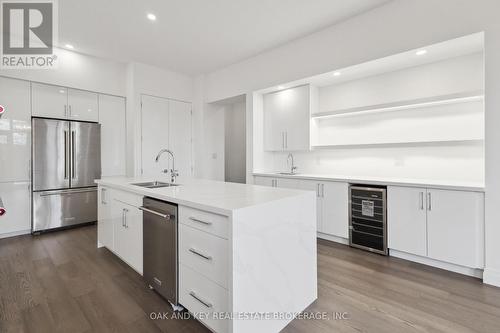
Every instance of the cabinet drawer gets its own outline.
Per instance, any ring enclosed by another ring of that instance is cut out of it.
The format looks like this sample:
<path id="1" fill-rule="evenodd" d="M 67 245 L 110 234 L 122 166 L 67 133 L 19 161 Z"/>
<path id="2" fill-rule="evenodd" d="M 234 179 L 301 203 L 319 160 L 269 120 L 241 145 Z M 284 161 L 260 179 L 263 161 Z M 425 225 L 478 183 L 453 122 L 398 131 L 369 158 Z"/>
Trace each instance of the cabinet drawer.
<path id="1" fill-rule="evenodd" d="M 227 240 L 190 227 L 190 226 L 179 224 L 179 262 L 191 268 L 207 277 L 221 286 L 227 289 L 228 271 L 228 251 Z"/>
<path id="2" fill-rule="evenodd" d="M 221 333 L 228 332 L 229 320 L 225 320 L 215 319 L 212 314 L 215 313 L 223 313 L 228 312 L 228 292 L 218 285 L 183 264 L 179 264 L 179 302 L 192 313 L 200 314 L 199 320 L 215 332 Z"/>
<path id="3" fill-rule="evenodd" d="M 228 238 L 228 217 L 184 206 L 179 206 L 179 223 L 191 226 L 191 227 L 210 233 L 226 239 Z"/>
<path id="4" fill-rule="evenodd" d="M 143 196 L 137 195 L 129 192 L 117 190 L 113 190 L 113 199 L 133 206 L 138 207 L 142 206 Z"/>

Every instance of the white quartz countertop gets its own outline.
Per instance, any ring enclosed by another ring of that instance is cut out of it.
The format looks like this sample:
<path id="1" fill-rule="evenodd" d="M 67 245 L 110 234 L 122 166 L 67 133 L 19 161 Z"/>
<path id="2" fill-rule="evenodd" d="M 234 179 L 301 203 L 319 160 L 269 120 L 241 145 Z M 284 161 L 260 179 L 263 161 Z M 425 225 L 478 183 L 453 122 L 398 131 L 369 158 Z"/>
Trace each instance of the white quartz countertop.
<path id="1" fill-rule="evenodd" d="M 274 188 L 263 186 L 207 180 L 197 179 L 181 179 L 178 186 L 150 189 L 134 185 L 132 183 L 144 182 L 157 180 L 158 181 L 169 182 L 168 179 L 160 177 L 139 178 L 123 177 L 105 177 L 94 182 L 100 185 L 123 190 L 145 196 L 147 196 L 174 203 L 229 216 L 234 210 L 257 205 L 285 198 L 304 194 L 305 191 L 288 189 Z"/>
<path id="2" fill-rule="evenodd" d="M 389 185 L 415 187 L 421 187 L 441 189 L 458 190 L 481 192 L 484 192 L 484 183 L 478 182 L 473 182 L 449 180 L 437 180 L 423 179 L 380 177 L 366 177 L 320 174 L 306 174 L 298 173 L 294 175 L 283 175 L 276 172 L 254 172 L 253 175 L 257 176 L 290 178 L 331 181 L 339 181 L 362 184 L 375 185 Z"/>

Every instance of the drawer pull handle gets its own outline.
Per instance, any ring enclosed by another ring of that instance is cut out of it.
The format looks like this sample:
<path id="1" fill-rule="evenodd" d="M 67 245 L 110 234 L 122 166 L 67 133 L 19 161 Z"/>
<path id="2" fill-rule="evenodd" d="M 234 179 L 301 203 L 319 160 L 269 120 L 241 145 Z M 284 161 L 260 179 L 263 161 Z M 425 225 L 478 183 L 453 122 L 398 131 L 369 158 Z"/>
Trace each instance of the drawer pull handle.
<path id="1" fill-rule="evenodd" d="M 206 255 L 202 253 L 201 253 L 195 249 L 193 248 L 189 248 L 189 251 L 194 254 L 199 256 L 207 260 L 212 260 L 212 256 Z"/>
<path id="2" fill-rule="evenodd" d="M 200 223 L 206 225 L 212 225 L 212 222 L 204 221 L 193 217 L 189 217 L 189 220 Z"/>
<path id="3" fill-rule="evenodd" d="M 198 296 L 196 294 L 194 291 L 189 292 L 190 297 L 191 296 L 206 307 L 209 308 L 211 308 L 213 306 L 212 303 L 209 302 L 202 299 Z"/>

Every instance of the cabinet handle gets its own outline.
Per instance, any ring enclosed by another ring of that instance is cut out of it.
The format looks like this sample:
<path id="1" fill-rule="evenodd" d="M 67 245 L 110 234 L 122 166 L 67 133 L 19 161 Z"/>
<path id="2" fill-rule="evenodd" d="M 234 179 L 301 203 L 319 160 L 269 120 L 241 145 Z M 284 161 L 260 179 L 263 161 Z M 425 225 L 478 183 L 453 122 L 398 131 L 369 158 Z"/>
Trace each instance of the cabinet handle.
<path id="1" fill-rule="evenodd" d="M 432 201 L 431 192 L 428 192 L 427 197 L 428 195 L 428 211 L 431 211 L 432 209 Z"/>
<path id="2" fill-rule="evenodd" d="M 321 184 L 321 197 L 325 198 L 324 197 L 324 184 Z"/>
<path id="3" fill-rule="evenodd" d="M 206 301 L 202 299 L 198 296 L 196 294 L 194 291 L 190 291 L 189 294 L 191 296 L 206 307 L 209 308 L 211 308 L 213 306 L 211 302 L 207 301 Z"/>
<path id="4" fill-rule="evenodd" d="M 204 254 L 193 248 L 189 248 L 188 251 L 204 259 L 208 260 L 212 260 L 212 256 Z"/>
<path id="5" fill-rule="evenodd" d="M 64 105 L 64 116 L 66 119 L 67 115 L 67 105 Z"/>
<path id="6" fill-rule="evenodd" d="M 107 202 L 105 200 L 105 194 L 106 190 L 107 189 L 103 188 L 101 190 L 101 203 L 103 204 L 107 204 Z"/>
<path id="7" fill-rule="evenodd" d="M 320 197 L 320 185 L 318 182 L 317 187 L 317 197 Z"/>
<path id="8" fill-rule="evenodd" d="M 285 144 L 285 149 L 289 148 L 288 147 L 287 140 L 287 133 L 285 130 L 284 134 L 285 138 L 284 140 Z"/>
<path id="9" fill-rule="evenodd" d="M 206 221 L 201 220 L 193 217 L 189 217 L 189 220 L 200 223 L 206 225 L 212 225 L 212 222 Z"/>
<path id="10" fill-rule="evenodd" d="M 285 147 L 285 132 L 282 132 L 282 149 L 286 148 Z"/>
<path id="11" fill-rule="evenodd" d="M 424 210 L 424 204 L 423 200 L 424 201 L 423 197 L 424 193 L 422 192 L 419 193 L 420 203 L 420 209 L 423 210 Z"/>
<path id="12" fill-rule="evenodd" d="M 69 106 L 69 116 L 71 119 L 72 115 L 72 108 L 70 104 Z"/>
<path id="13" fill-rule="evenodd" d="M 123 207 L 122 214 L 122 226 L 126 228 L 128 228 L 127 219 L 126 215 L 128 211 L 128 209 L 124 208 Z"/>

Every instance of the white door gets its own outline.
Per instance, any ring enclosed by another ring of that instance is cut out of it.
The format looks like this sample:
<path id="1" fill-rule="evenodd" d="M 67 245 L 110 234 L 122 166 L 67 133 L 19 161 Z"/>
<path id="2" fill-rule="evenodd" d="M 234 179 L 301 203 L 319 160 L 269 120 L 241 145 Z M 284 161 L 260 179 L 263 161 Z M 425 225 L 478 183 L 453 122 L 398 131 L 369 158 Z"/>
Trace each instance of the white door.
<path id="1" fill-rule="evenodd" d="M 44 84 L 36 83 L 32 83 L 31 87 L 32 89 L 32 115 L 34 116 L 51 118 L 62 119 L 68 118 L 68 89 L 64 87 Z"/>
<path id="2" fill-rule="evenodd" d="M 104 246 L 112 251 L 114 250 L 113 245 L 113 223 L 111 206 L 112 194 L 112 190 L 108 188 L 104 187 L 99 187 L 98 196 L 98 220 L 97 224 L 98 228 L 98 246 Z"/>
<path id="3" fill-rule="evenodd" d="M 99 118 L 98 109 L 98 94 L 91 92 L 80 90 L 72 89 L 68 89 L 68 111 L 69 119 L 74 120 L 87 121 L 98 122 Z"/>
<path id="4" fill-rule="evenodd" d="M 191 110 L 192 108 L 191 103 L 171 100 L 169 102 L 169 143 L 168 147 L 173 152 L 175 159 L 175 167 L 179 174 L 179 182 L 182 182 L 182 179 L 192 177 L 192 115 Z M 171 169 L 171 165 L 170 163 L 169 169 Z"/>
<path id="5" fill-rule="evenodd" d="M 320 193 L 321 184 L 318 182 L 310 180 L 298 180 L 297 183 L 297 188 L 303 190 L 315 191 L 317 198 L 316 203 L 317 201 L 317 232 L 324 232 L 323 223 L 323 199 L 320 195 L 321 191 Z"/>
<path id="6" fill-rule="evenodd" d="M 275 178 L 269 177 L 258 176 L 254 176 L 254 184 L 257 185 L 273 187 L 274 185 Z"/>
<path id="7" fill-rule="evenodd" d="M 30 180 L 31 137 L 31 122 L 30 99 L 30 83 L 26 81 L 14 79 L 9 79 L 0 77 L 0 104 L 6 109 L 0 120 L 0 182 L 25 181 Z"/>
<path id="8" fill-rule="evenodd" d="M 349 208 L 349 187 L 348 183 L 336 182 L 325 182 L 321 184 L 320 191 L 320 195 L 322 199 L 322 213 L 323 211 L 322 229 L 324 233 L 347 239 L 349 237 L 348 232 L 349 216 L 348 212 Z"/>
<path id="9" fill-rule="evenodd" d="M 142 274 L 143 268 L 143 244 L 142 211 L 135 207 L 113 199 L 111 208 L 114 221 L 114 252 L 123 260 L 138 272 Z"/>
<path id="10" fill-rule="evenodd" d="M 267 94 L 263 96 L 264 125 L 264 151 L 280 151 L 284 150 L 285 130 L 284 124 L 285 122 L 285 110 L 284 110 L 286 99 L 281 92 L 277 92 L 273 93 Z"/>
<path id="11" fill-rule="evenodd" d="M 106 95 L 99 95 L 99 122 L 101 125 L 101 162 L 102 176 L 122 176 L 126 175 L 126 111 L 125 98 L 121 97 Z"/>
<path id="12" fill-rule="evenodd" d="M 310 87 L 308 85 L 298 87 L 286 90 L 282 92 L 285 106 L 284 114 L 285 140 L 285 150 L 292 151 L 309 150 L 310 132 Z"/>
<path id="13" fill-rule="evenodd" d="M 161 149 L 168 149 L 169 145 L 169 104 L 167 99 L 142 95 L 141 101 L 142 105 L 142 121 L 142 175 L 155 176 L 160 175 L 163 170 L 168 168 L 168 157 L 165 153 L 157 164 L 155 158 Z"/>
<path id="14" fill-rule="evenodd" d="M 425 201 L 426 199 L 426 188 L 399 187 L 389 186 L 387 189 L 387 202 L 388 206 L 387 213 L 388 241 L 388 248 L 421 256 L 427 256 L 427 217 Z"/>
<path id="15" fill-rule="evenodd" d="M 427 206 L 428 250 L 428 256 L 431 258 L 468 267 L 477 268 L 483 268 L 484 234 L 484 196 L 482 193 L 472 192 L 428 189 Z"/>
<path id="16" fill-rule="evenodd" d="M 29 181 L 24 181 L 22 182 L 10 182 L 0 183 L 0 197 L 2 198 L 4 207 L 6 209 L 6 213 L 2 216 L 0 216 L 0 238 L 22 233 L 27 233 L 31 230 L 30 200 L 31 194 Z"/>

